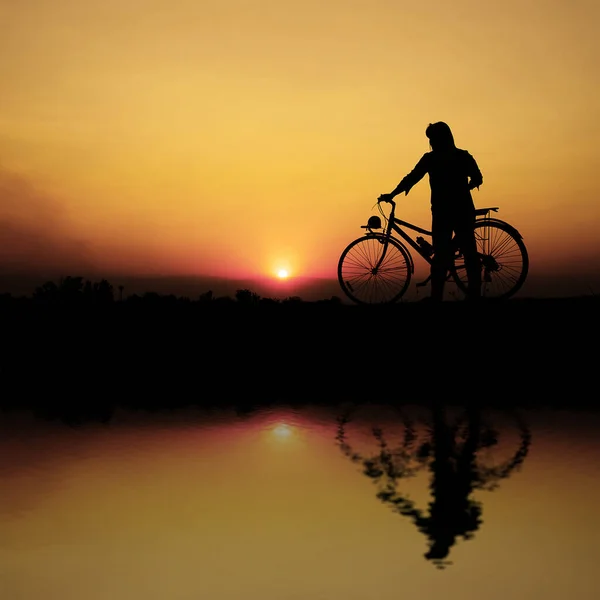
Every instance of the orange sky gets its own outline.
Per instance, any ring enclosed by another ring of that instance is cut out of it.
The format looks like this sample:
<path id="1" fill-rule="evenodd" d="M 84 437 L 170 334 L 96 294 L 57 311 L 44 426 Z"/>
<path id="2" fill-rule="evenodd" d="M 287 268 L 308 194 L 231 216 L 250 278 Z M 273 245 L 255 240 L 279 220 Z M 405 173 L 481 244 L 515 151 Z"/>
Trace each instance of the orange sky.
<path id="1" fill-rule="evenodd" d="M 359 235 L 378 195 L 392 189 L 428 148 L 424 130 L 429 121 L 444 120 L 452 126 L 457 144 L 475 154 L 485 181 L 475 198 L 477 206 L 501 206 L 498 216 L 514 224 L 523 234 L 530 253 L 532 278 L 566 268 L 572 271 L 575 288 L 600 280 L 600 238 L 596 232 L 600 216 L 597 141 L 600 136 L 598 3 L 591 0 L 512 0 L 490 4 L 468 0 L 401 3 L 394 0 L 282 2 L 278 0 L 63 0 L 0 1 L 0 77 L 4 83 L 0 97 L 0 231 L 5 241 L 0 260 L 15 267 L 45 261 L 130 273 L 205 274 L 247 278 L 270 275 L 283 266 L 296 276 L 334 277 L 338 258 L 346 243 Z M 400 212 L 405 219 L 429 225 L 429 188 L 425 179 L 402 202 Z"/>

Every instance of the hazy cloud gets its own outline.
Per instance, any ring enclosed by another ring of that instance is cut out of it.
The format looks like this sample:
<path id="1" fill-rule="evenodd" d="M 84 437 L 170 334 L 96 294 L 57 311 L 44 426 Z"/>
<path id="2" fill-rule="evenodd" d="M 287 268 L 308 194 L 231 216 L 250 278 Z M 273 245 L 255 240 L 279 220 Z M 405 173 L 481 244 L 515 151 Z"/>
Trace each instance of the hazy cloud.
<path id="1" fill-rule="evenodd" d="M 44 276 L 54 274 L 73 274 L 80 271 L 89 271 L 93 268 L 92 253 L 88 244 L 77 236 L 77 232 L 71 230 L 64 204 L 58 199 L 38 188 L 24 177 L 0 167 L 0 273 L 28 274 Z"/>

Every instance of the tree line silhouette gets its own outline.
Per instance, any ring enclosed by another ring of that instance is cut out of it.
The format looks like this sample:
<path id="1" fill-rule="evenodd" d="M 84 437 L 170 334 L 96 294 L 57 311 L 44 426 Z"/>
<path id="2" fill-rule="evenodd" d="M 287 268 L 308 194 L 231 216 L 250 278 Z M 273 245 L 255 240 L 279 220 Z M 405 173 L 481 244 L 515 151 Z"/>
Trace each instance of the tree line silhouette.
<path id="1" fill-rule="evenodd" d="M 216 305 L 239 305 L 250 306 L 288 304 L 296 304 L 309 303 L 298 296 L 289 296 L 282 299 L 262 296 L 250 289 L 238 289 L 233 296 L 219 296 L 214 294 L 212 290 L 205 291 L 194 298 L 172 294 L 161 294 L 151 291 L 139 294 L 124 295 L 125 289 L 123 285 L 115 286 L 106 279 L 92 281 L 80 276 L 67 276 L 57 281 L 48 281 L 35 288 L 31 296 L 14 296 L 10 293 L 0 294 L 0 300 L 5 303 L 14 302 L 53 305 L 82 306 L 97 305 L 108 305 L 118 302 L 124 302 L 130 304 L 158 304 L 176 305 L 185 304 Z M 317 303 L 342 304 L 341 298 L 333 296 L 329 299 L 318 300 Z"/>
<path id="2" fill-rule="evenodd" d="M 192 305 L 217 307 L 226 306 L 253 306 L 268 307 L 282 305 L 290 306 L 305 305 L 351 306 L 337 295 L 317 300 L 305 300 L 296 294 L 282 298 L 261 296 L 253 290 L 245 288 L 236 290 L 233 296 L 216 294 L 210 289 L 194 297 L 172 294 L 162 294 L 154 291 L 126 294 L 125 285 L 114 285 L 105 278 L 95 281 L 79 276 L 67 276 L 56 281 L 49 280 L 35 288 L 30 295 L 14 295 L 10 292 L 0 292 L 0 306 L 15 305 L 41 305 L 77 307 L 94 306 L 100 307 L 118 304 L 140 306 L 163 306 L 167 307 Z M 577 305 L 577 310 L 588 309 L 597 310 L 600 296 L 581 296 L 564 298 L 517 298 L 503 303 L 504 306 L 518 306 L 528 310 L 534 306 L 536 311 L 543 305 L 558 309 L 572 310 Z M 399 302 L 395 306 L 419 305 L 419 302 Z M 461 306 L 462 302 L 446 302 L 445 305 Z M 494 310 L 498 313 L 500 307 L 498 303 L 494 303 Z"/>

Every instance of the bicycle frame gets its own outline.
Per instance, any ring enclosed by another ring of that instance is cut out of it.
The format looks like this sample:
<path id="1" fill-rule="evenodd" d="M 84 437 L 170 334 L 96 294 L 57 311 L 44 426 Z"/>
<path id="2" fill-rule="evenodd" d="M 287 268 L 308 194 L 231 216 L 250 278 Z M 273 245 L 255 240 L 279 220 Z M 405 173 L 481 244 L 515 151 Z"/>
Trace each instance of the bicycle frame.
<path id="1" fill-rule="evenodd" d="M 415 272 L 415 253 L 422 258 L 426 265 L 435 265 L 437 259 L 431 242 L 435 241 L 433 226 L 429 229 L 396 217 L 396 202 L 380 198 L 377 203 L 381 216 L 371 216 L 361 228 L 365 231 L 363 235 L 351 241 L 343 250 L 338 260 L 337 273 L 339 283 L 344 293 L 353 301 L 359 304 L 378 304 L 398 301 L 407 290 Z M 478 267 L 481 275 L 481 297 L 503 300 L 512 297 L 522 286 L 528 274 L 529 259 L 522 235 L 510 224 L 492 215 L 499 207 L 474 208 L 472 225 L 476 255 L 471 263 L 468 253 L 463 252 L 460 236 L 452 235 L 450 254 L 445 270 L 445 281 L 456 284 L 458 290 L 469 297 L 469 286 L 477 276 Z M 391 210 L 385 212 L 380 204 L 385 201 L 391 204 Z M 426 285 L 432 278 L 428 277 L 424 281 L 415 283 L 417 287 Z"/>
<path id="2" fill-rule="evenodd" d="M 385 258 L 387 251 L 389 239 L 392 238 L 406 249 L 410 260 L 410 265 L 411 273 L 414 274 L 414 263 L 413 258 L 410 252 L 398 237 L 393 236 L 392 232 L 396 233 L 426 261 L 431 266 L 433 253 L 426 253 L 420 245 L 407 233 L 401 227 L 408 228 L 416 232 L 431 237 L 433 232 L 409 222 L 396 218 L 395 213 L 396 203 L 392 201 L 388 201 L 392 207 L 389 215 L 387 218 L 387 225 L 383 234 L 376 233 L 369 226 L 364 226 L 372 235 L 383 237 L 385 245 L 381 256 L 374 269 L 377 270 Z M 475 210 L 476 220 L 485 219 L 489 221 L 500 221 L 497 219 L 486 217 L 491 211 L 497 212 L 498 207 L 492 207 Z M 426 286 L 432 276 L 428 276 L 424 281 L 414 284 L 418 287 Z M 447 276 L 448 281 L 453 280 L 450 271 Z"/>

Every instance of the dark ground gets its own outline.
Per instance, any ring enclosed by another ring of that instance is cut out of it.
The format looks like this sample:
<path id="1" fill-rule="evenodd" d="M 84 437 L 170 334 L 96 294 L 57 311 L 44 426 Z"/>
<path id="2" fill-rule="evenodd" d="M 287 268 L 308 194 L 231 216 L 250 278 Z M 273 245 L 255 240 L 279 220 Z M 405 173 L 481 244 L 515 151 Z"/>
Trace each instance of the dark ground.
<path id="1" fill-rule="evenodd" d="M 415 404 L 443 399 L 449 402 L 477 401 L 483 403 L 526 406 L 589 407 L 598 403 L 599 359 L 598 347 L 600 299 L 591 297 L 567 299 L 514 300 L 473 306 L 459 301 L 436 307 L 423 303 L 406 303 L 382 307 L 346 306 L 334 302 L 266 304 L 232 302 L 180 303 L 174 301 L 112 302 L 102 305 L 67 305 L 9 301 L 0 304 L 2 336 L 0 375 L 2 379 L 0 406 L 5 409 L 30 408 L 45 416 L 107 417 L 115 406 L 155 409 L 189 406 L 246 406 L 280 402 L 306 404 L 372 400 Z"/>

